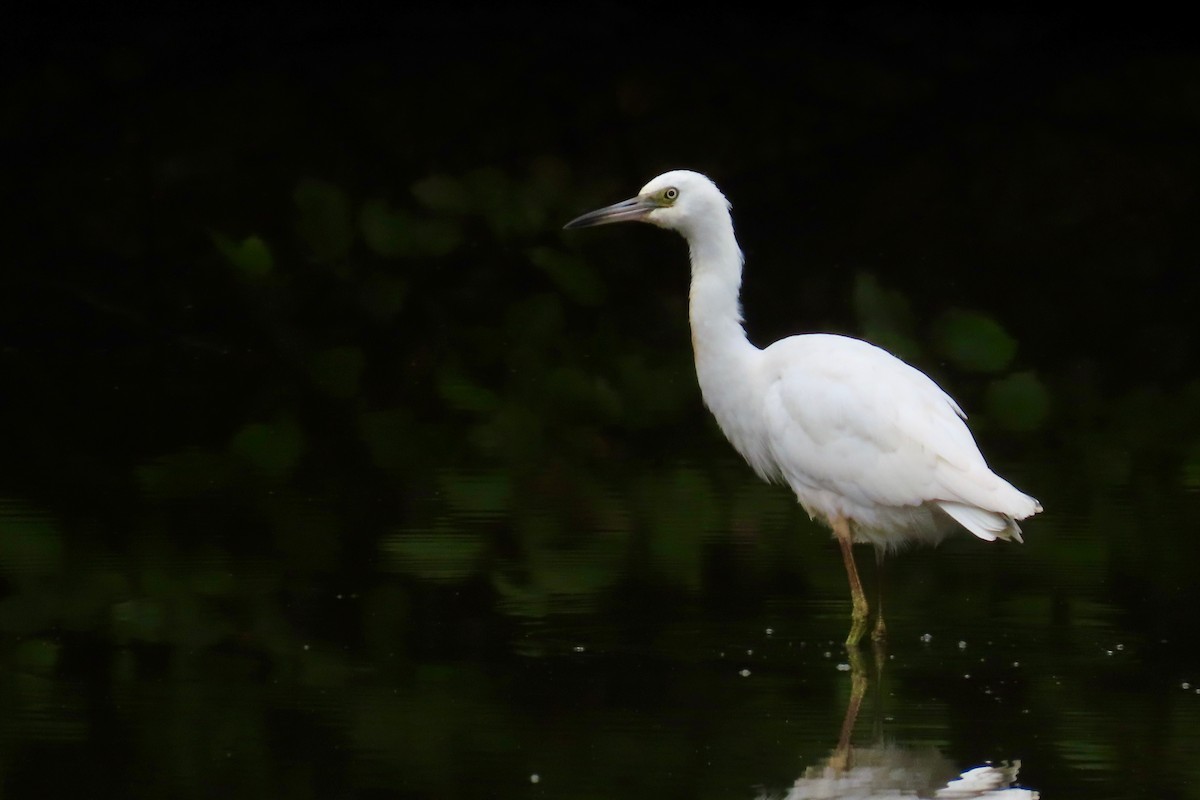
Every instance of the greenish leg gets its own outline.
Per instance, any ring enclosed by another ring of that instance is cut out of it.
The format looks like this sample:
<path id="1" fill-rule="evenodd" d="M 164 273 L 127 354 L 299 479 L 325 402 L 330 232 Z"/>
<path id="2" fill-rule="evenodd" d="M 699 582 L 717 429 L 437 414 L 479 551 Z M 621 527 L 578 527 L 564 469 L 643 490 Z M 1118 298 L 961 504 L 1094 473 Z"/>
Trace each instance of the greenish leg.
<path id="1" fill-rule="evenodd" d="M 887 636 L 882 607 L 884 566 L 884 552 L 882 548 L 876 548 L 876 561 L 877 565 L 876 574 L 877 593 L 876 612 L 876 623 L 871 638 L 876 642 L 882 642 L 886 640 Z"/>
<path id="2" fill-rule="evenodd" d="M 839 517 L 832 520 L 833 529 L 840 546 L 850 586 L 852 602 L 852 625 L 845 644 L 849 647 L 857 647 L 866 632 L 869 613 L 869 608 L 858 573 L 852 550 L 852 541 L 849 520 Z"/>

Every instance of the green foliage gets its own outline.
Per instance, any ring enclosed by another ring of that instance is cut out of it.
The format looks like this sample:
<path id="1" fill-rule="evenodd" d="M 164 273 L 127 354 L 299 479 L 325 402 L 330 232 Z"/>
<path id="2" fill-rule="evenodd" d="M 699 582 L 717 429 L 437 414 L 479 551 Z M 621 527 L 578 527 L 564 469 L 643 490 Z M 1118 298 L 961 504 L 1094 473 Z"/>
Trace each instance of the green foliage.
<path id="1" fill-rule="evenodd" d="M 201 448 L 188 448 L 178 452 L 157 457 L 136 469 L 138 482 L 143 492 L 149 497 L 160 499 L 198 497 L 227 488 L 234 480 L 236 470 L 228 458 L 222 454 Z"/>
<path id="2" fill-rule="evenodd" d="M 671 586 L 695 592 L 701 589 L 703 554 L 707 538 L 719 533 L 721 520 L 712 485 L 704 472 L 696 469 L 681 467 L 672 472 L 651 477 L 639 488 L 639 501 L 644 507 L 644 515 L 647 521 L 648 561 L 656 580 L 660 580 Z"/>
<path id="3" fill-rule="evenodd" d="M 351 204 L 344 191 L 331 183 L 307 177 L 297 184 L 292 197 L 296 210 L 296 231 L 307 247 L 312 258 L 319 263 L 334 263 L 345 259 L 354 240 L 354 229 L 351 219 Z"/>
<path id="4" fill-rule="evenodd" d="M 1200 441 L 1197 441 L 1189 447 L 1184 459 L 1182 474 L 1182 481 L 1184 486 L 1191 491 L 1200 491 Z"/>
<path id="5" fill-rule="evenodd" d="M 590 267 L 578 256 L 544 247 L 533 248 L 529 253 L 529 261 L 548 275 L 557 287 L 569 298 L 576 303 L 586 308 L 594 308 L 603 304 L 606 298 L 604 286 Z"/>
<path id="6" fill-rule="evenodd" d="M 1001 325 L 987 315 L 979 312 L 956 309 L 952 309 L 942 313 L 934 323 L 932 331 L 933 342 L 939 353 L 964 370 L 985 373 L 997 373 L 1007 368 L 1015 356 L 1017 344 Z"/>
<path id="7" fill-rule="evenodd" d="M 362 206 L 359 215 L 359 226 L 366 244 L 375 254 L 388 259 L 425 257 L 440 258 L 451 254 L 461 246 L 464 235 L 458 222 L 450 219 L 434 217 L 418 217 L 406 210 L 394 208 L 382 200 L 367 200 Z"/>
<path id="8" fill-rule="evenodd" d="M 419 203 L 431 212 L 456 216 L 464 216 L 475 211 L 477 207 L 472 190 L 460 180 L 452 176 L 444 174 L 435 174 L 414 183 L 411 188 L 413 195 Z"/>
<path id="9" fill-rule="evenodd" d="M 387 535 L 380 541 L 380 552 L 383 559 L 382 567 L 429 581 L 455 583 L 465 582 L 479 573 L 489 549 L 488 540 L 480 533 L 459 531 L 446 527 L 425 531 L 410 530 Z"/>
<path id="10" fill-rule="evenodd" d="M 6 576 L 12 579 L 30 579 L 57 573 L 61 568 L 63 556 L 63 544 L 59 525 L 47 514 L 18 501 L 0 497 L 0 576 Z"/>
<path id="11" fill-rule="evenodd" d="M 385 258 L 411 257 L 417 253 L 413 240 L 414 219 L 404 211 L 394 209 L 383 200 L 373 199 L 363 203 L 359 215 L 359 227 L 366 245 L 376 254 Z"/>
<path id="12" fill-rule="evenodd" d="M 15 649 L 13 656 L 14 663 L 23 670 L 39 675 L 52 675 L 61 655 L 61 644 L 45 639 L 37 638 L 21 642 Z"/>
<path id="13" fill-rule="evenodd" d="M 359 438 L 367 448 L 375 465 L 386 471 L 393 472 L 424 463 L 424 455 L 416 445 L 416 424 L 409 409 L 403 407 L 362 412 L 358 421 Z"/>
<path id="14" fill-rule="evenodd" d="M 875 276 L 868 273 L 859 272 L 855 276 L 852 299 L 854 311 L 864 338 L 908 361 L 916 360 L 922 351 L 913 334 L 914 321 L 910 303 L 901 291 L 884 289 Z"/>
<path id="15" fill-rule="evenodd" d="M 362 375 L 366 367 L 366 356 L 358 346 L 321 348 L 312 354 L 309 365 L 310 373 L 315 384 L 321 391 L 334 398 L 349 399 L 359 394 Z"/>
<path id="16" fill-rule="evenodd" d="M 286 418 L 273 423 L 252 423 L 243 427 L 235 434 L 230 443 L 230 450 L 253 466 L 256 471 L 272 480 L 284 480 L 295 468 L 305 448 L 305 434 L 295 419 Z"/>
<path id="17" fill-rule="evenodd" d="M 440 395 L 452 409 L 479 413 L 487 413 L 495 411 L 501 402 L 499 397 L 487 387 L 474 381 L 457 369 L 447 366 L 440 371 L 438 386 Z"/>
<path id="18" fill-rule="evenodd" d="M 248 236 L 240 242 L 236 242 L 220 234 L 213 234 L 213 240 L 219 250 L 229 263 L 237 270 L 242 278 L 250 282 L 261 281 L 270 276 L 274 268 L 274 259 L 268 246 L 263 239 L 255 235 Z"/>
<path id="19" fill-rule="evenodd" d="M 986 399 L 986 409 L 989 417 L 1008 430 L 1028 432 L 1043 428 L 1050 411 L 1051 399 L 1047 389 L 1033 372 L 1018 372 L 992 381 L 987 388 Z"/>
<path id="20" fill-rule="evenodd" d="M 394 324 L 396 318 L 403 310 L 409 294 L 409 283 L 401 277 L 383 272 L 375 272 L 364 277 L 362 305 L 364 312 L 378 324 L 384 326 Z"/>

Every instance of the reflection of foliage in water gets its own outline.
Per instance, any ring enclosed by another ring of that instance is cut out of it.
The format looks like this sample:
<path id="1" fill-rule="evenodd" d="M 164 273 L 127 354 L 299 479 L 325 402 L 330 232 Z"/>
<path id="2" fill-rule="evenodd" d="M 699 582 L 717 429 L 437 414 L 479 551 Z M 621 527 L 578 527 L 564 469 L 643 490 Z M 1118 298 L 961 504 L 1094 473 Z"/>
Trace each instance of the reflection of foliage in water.
<path id="1" fill-rule="evenodd" d="M 360 643 L 376 665 L 421 663 L 425 653 L 487 651 L 523 622 L 604 610 L 632 582 L 683 597 L 709 595 L 714 564 L 744 597 L 782 578 L 839 593 L 841 580 L 805 571 L 823 562 L 824 536 L 804 528 L 786 493 L 759 486 L 727 452 L 699 412 L 687 349 L 646 346 L 628 320 L 604 313 L 605 283 L 585 259 L 547 241 L 542 226 L 563 216 L 564 168 L 543 163 L 527 186 L 490 169 L 460 180 L 443 175 L 415 184 L 413 207 L 371 198 L 356 204 L 333 184 L 303 180 L 295 192 L 297 240 L 214 234 L 211 240 L 242 303 L 225 328 L 252 349 L 279 356 L 255 359 L 254 380 L 234 369 L 224 392 L 251 391 L 251 403 L 206 420 L 215 437 L 148 457 L 131 467 L 127 485 L 136 533 L 83 545 L 73 524 L 26 506 L 9 506 L 0 540 L 0 567 L 10 591 L 0 605 L 4 631 L 29 637 L 8 653 L 11 667 L 28 677 L 8 703 L 18 719 L 55 706 L 53 728 L 25 724 L 25 735 L 80 740 L 77 702 L 50 681 L 75 641 L 47 631 L 99 632 L 116 647 L 109 668 L 119 686 L 147 670 L 147 647 L 202 654 L 192 668 L 287 677 L 304 695 L 334 690 L 346 706 L 324 720 L 433 792 L 459 749 L 502 753 L 508 745 L 485 735 L 463 743 L 463 720 L 444 716 L 449 701 L 510 731 L 525 728 L 476 674 L 437 675 L 417 666 L 406 700 L 382 685 L 346 692 L 355 666 L 338 643 Z M 1105 487 L 1143 497 L 1104 498 L 1082 536 L 1056 531 L 1051 517 L 1036 532 L 1042 567 L 1058 581 L 996 577 L 983 559 L 929 564 L 937 594 L 1013 579 L 1024 587 L 1001 600 L 1009 615 L 1052 620 L 1063 594 L 1097 596 L 1115 570 L 1136 576 L 1139 562 L 1170 575 L 1173 560 L 1124 545 L 1130 509 L 1165 490 L 1135 479 L 1145 465 L 1189 488 L 1196 482 L 1184 438 L 1172 444 L 1164 430 L 1191 431 L 1195 385 L 1179 394 L 1138 390 L 1107 404 L 1075 396 L 1085 413 L 1063 414 L 1063 399 L 1087 391 L 1057 375 L 1044 382 L 1022 357 L 1015 337 L 985 312 L 952 308 L 919 325 L 904 296 L 864 272 L 856 278 L 852 300 L 864 336 L 886 344 L 956 388 L 983 439 L 1026 464 L 1024 483 L 1036 486 L 1064 456 L 1050 453 L 1049 431 L 1082 467 L 1078 482 L 1058 477 L 1065 494 Z M 223 749 L 264 749 L 268 721 L 240 704 L 258 695 L 249 685 L 212 705 L 192 696 L 180 712 Z M 176 761 L 178 775 L 196 770 L 193 745 L 151 737 L 138 747 Z M 502 197 L 520 190 L 525 216 L 495 218 L 457 196 Z M 457 618 L 453 596 L 493 597 L 493 619 Z M 494 303 L 497 270 L 522 286 L 510 305 Z M 297 617 L 293 610 L 333 594 L 345 609 Z M 506 247 L 477 245 L 500 261 L 464 259 L 462 249 L 491 237 Z M 441 721 L 405 740 L 413 716 Z M 272 701 L 283 708 L 316 700 L 281 696 Z M 945 618 L 969 620 L 971 611 L 949 608 Z M 429 627 L 444 612 L 453 630 Z M 1163 517 L 1176 511 L 1167 491 Z"/>

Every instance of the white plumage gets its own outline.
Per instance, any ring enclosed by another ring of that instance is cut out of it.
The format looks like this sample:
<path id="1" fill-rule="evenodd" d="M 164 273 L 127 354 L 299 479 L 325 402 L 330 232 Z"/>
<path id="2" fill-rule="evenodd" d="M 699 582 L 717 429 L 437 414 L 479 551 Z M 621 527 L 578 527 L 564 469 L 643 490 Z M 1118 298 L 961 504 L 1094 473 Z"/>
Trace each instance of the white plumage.
<path id="1" fill-rule="evenodd" d="M 829 333 L 791 336 L 760 350 L 746 339 L 739 302 L 743 257 L 735 239 L 729 202 L 709 178 L 682 169 L 653 178 L 635 198 L 586 214 L 567 224 L 568 229 L 635 219 L 680 232 L 689 244 L 691 263 L 690 319 L 698 380 L 706 404 L 731 443 L 763 479 L 789 484 L 808 514 L 830 525 L 842 546 L 854 602 L 853 626 L 847 643 L 856 644 L 865 631 L 867 607 L 850 550 L 851 542 L 869 542 L 882 552 L 909 541 L 936 543 L 957 523 L 983 540 L 1022 540 L 1017 522 L 1042 510 L 1039 504 L 990 470 L 969 431 L 960 407 L 927 376 L 871 343 Z M 880 615 L 875 633 L 882 638 L 884 630 Z"/>

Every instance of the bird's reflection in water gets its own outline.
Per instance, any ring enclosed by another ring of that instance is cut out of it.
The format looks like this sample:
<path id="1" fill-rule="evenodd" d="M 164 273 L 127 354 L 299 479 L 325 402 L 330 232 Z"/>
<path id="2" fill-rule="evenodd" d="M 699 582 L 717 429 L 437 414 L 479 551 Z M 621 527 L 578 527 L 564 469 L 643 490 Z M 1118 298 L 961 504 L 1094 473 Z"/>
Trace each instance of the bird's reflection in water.
<path id="1" fill-rule="evenodd" d="M 877 729 L 871 746 L 852 746 L 851 739 L 871 680 L 867 674 L 861 649 L 850 648 L 852 687 L 837 745 L 824 762 L 808 767 L 787 791 L 761 794 L 759 799 L 776 798 L 783 800 L 872 800 L 876 798 L 937 798 L 941 800 L 969 800 L 973 798 L 992 800 L 1035 800 L 1040 796 L 1036 791 L 1016 786 L 1020 761 L 980 765 L 963 771 L 934 747 L 910 747 L 883 741 L 882 731 Z M 874 679 L 877 688 L 882 679 L 882 670 L 885 660 L 882 646 L 876 646 L 874 656 L 878 670 Z"/>

